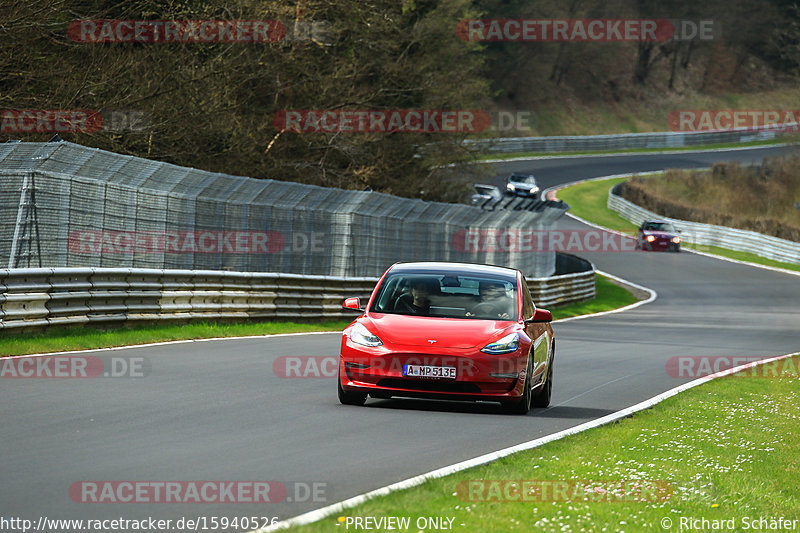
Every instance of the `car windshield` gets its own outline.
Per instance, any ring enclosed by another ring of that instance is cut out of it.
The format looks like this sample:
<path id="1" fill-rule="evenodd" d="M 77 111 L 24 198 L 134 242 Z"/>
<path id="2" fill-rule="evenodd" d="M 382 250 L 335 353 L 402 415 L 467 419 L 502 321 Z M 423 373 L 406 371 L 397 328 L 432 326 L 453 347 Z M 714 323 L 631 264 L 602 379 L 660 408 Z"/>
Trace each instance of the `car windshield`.
<path id="1" fill-rule="evenodd" d="M 660 231 L 664 232 L 675 233 L 675 228 L 670 223 L 660 222 L 650 222 L 643 225 L 643 230 L 656 231 Z"/>
<path id="2" fill-rule="evenodd" d="M 535 184 L 535 180 L 533 176 L 519 175 L 511 175 L 508 180 L 515 183 Z"/>
<path id="3" fill-rule="evenodd" d="M 455 275 L 444 273 L 397 273 L 388 275 L 381 283 L 369 312 L 416 316 L 439 317 L 470 319 L 509 320 L 516 321 L 518 317 L 518 293 L 516 283 L 506 279 L 480 275 Z"/>

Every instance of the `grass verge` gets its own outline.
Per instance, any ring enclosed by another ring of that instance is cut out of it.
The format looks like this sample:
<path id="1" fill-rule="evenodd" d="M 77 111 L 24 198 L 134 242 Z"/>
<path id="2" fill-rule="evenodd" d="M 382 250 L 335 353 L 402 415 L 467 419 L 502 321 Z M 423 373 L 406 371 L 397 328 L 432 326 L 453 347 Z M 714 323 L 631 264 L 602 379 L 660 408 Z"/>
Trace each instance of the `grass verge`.
<path id="1" fill-rule="evenodd" d="M 637 226 L 622 217 L 607 207 L 608 190 L 612 187 L 628 178 L 612 178 L 614 179 L 589 181 L 571 186 L 557 192 L 557 197 L 570 205 L 570 213 L 594 224 L 630 235 L 636 235 Z M 800 265 L 767 259 L 752 253 L 732 250 L 715 246 L 699 245 L 683 242 L 683 247 L 732 259 L 796 271 L 800 271 Z"/>
<path id="2" fill-rule="evenodd" d="M 182 325 L 172 324 L 138 325 L 120 328 L 103 328 L 63 327 L 50 329 L 35 333 L 21 332 L 16 333 L 4 332 L 0 335 L 0 356 L 18 355 L 111 347 L 178 340 L 321 331 L 341 331 L 350 321 L 333 321 L 317 323 L 270 322 L 244 322 L 222 323 L 204 321 Z M 604 276 L 596 275 L 596 299 L 552 309 L 555 319 L 615 309 L 636 302 L 637 298 L 626 289 L 619 286 Z"/>
<path id="3" fill-rule="evenodd" d="M 637 226 L 622 217 L 615 212 L 607 208 L 608 193 L 611 187 L 627 180 L 627 178 L 611 178 L 613 179 L 588 181 L 559 190 L 557 194 L 558 199 L 565 201 L 570 207 L 569 213 L 601 226 L 631 235 L 636 235 Z"/>
<path id="4" fill-rule="evenodd" d="M 0 356 L 16 355 L 101 348 L 169 341 L 206 338 L 243 336 L 320 331 L 341 331 L 350 321 L 335 321 L 312 323 L 274 322 L 218 322 L 200 321 L 195 323 L 185 324 L 146 324 L 111 328 L 59 327 L 33 333 L 14 333 L 4 332 L 0 338 Z"/>
<path id="5" fill-rule="evenodd" d="M 561 307 L 554 307 L 550 309 L 555 320 L 559 319 L 617 309 L 637 302 L 638 298 L 628 290 L 605 276 L 597 273 L 595 278 L 596 286 L 596 297 L 589 301 L 572 304 Z"/>
<path id="6" fill-rule="evenodd" d="M 684 248 L 687 248 L 711 254 L 718 255 L 736 260 L 760 264 L 800 272 L 800 264 L 795 264 L 782 262 L 761 257 L 753 253 L 731 250 L 715 246 L 705 245 L 697 245 L 689 243 L 684 243 Z"/>
<path id="7" fill-rule="evenodd" d="M 800 355 L 782 362 L 790 377 L 777 378 L 753 377 L 748 371 L 701 385 L 621 421 L 572 436 L 474 468 L 375 499 L 311 525 L 290 529 L 297 532 L 348 531 L 347 518 L 366 517 L 409 517 L 412 527 L 405 531 L 419 531 L 418 517 L 452 519 L 452 530 L 468 532 L 488 531 L 605 532 L 711 530 L 713 526 L 698 527 L 698 523 L 680 520 L 726 520 L 729 527 L 714 528 L 741 532 L 758 519 L 798 519 L 792 531 L 800 529 L 800 450 L 795 443 L 800 439 L 798 375 Z M 775 530 L 762 525 L 759 530 Z"/>

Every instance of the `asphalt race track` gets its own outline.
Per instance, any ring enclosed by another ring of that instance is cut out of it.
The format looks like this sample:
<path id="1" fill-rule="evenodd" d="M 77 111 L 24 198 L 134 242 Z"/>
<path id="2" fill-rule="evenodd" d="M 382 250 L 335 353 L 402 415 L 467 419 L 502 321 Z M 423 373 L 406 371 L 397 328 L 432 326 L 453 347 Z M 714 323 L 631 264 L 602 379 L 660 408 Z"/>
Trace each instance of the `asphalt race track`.
<path id="1" fill-rule="evenodd" d="M 658 291 L 658 300 L 628 312 L 556 324 L 557 350 L 552 407 L 522 417 L 498 414 L 499 406 L 417 400 L 369 400 L 365 408 L 338 405 L 334 378 L 284 379 L 273 374 L 272 362 L 282 355 L 338 355 L 339 333 L 174 344 L 98 353 L 92 355 L 144 357 L 150 364 L 149 376 L 137 379 L 0 379 L 1 460 L 0 472 L 0 516 L 29 518 L 154 518 L 262 516 L 287 518 L 415 475 L 568 428 L 634 404 L 683 383 L 666 372 L 666 360 L 677 355 L 776 355 L 800 350 L 800 277 L 685 253 L 596 253 L 584 255 L 602 269 Z M 69 485 L 82 480 L 277 480 L 289 487 L 289 501 L 271 504 L 91 504 L 71 501 Z M 784 149 L 756 149 L 736 152 L 589 157 L 512 162 L 496 166 L 498 175 L 512 170 L 535 172 L 543 188 L 588 177 L 665 168 L 706 166 L 716 160 L 755 161 Z M 323 502 L 305 498 L 305 486 L 322 482 Z M 566 216 L 560 223 L 560 228 L 587 229 Z"/>

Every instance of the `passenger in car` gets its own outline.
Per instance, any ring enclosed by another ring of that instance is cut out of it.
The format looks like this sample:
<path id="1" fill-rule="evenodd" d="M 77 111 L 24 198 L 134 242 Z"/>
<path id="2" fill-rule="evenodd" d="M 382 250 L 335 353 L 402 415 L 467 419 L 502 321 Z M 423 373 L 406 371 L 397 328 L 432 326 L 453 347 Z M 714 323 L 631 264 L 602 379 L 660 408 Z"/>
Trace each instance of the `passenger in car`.
<path id="1" fill-rule="evenodd" d="M 502 282 L 484 281 L 480 281 L 478 290 L 480 296 L 471 311 L 466 312 L 466 316 L 472 316 L 503 319 L 509 319 L 513 313 L 513 305 L 514 301 L 507 293 L 505 286 Z"/>

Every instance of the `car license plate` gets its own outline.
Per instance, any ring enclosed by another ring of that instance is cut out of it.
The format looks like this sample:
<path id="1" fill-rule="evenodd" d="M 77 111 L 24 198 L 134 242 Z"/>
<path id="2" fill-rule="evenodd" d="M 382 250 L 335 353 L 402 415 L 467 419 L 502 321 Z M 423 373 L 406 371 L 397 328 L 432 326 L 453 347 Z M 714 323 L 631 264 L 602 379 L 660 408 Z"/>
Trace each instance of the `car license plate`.
<path id="1" fill-rule="evenodd" d="M 433 378 L 456 379 L 456 367 L 429 366 L 423 365 L 403 365 L 403 376 L 422 378 Z"/>

